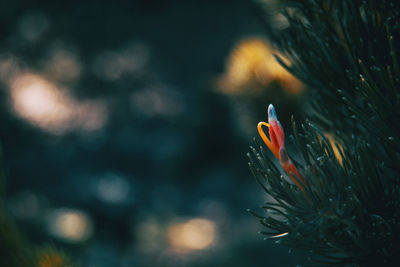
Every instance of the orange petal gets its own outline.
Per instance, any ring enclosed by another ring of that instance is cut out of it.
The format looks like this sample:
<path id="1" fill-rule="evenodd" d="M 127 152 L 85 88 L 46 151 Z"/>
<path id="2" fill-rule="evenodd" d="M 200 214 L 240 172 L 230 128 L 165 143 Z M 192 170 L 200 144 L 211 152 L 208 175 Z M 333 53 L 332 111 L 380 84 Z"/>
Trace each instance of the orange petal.
<path id="1" fill-rule="evenodd" d="M 267 137 L 264 132 L 262 128 L 263 125 L 269 127 L 271 126 L 268 123 L 264 122 L 259 122 L 257 126 L 257 127 L 259 134 L 263 140 L 264 142 L 268 147 L 274 155 L 278 160 L 280 159 L 279 154 L 278 147 L 277 147 L 272 143 L 271 142 Z"/>

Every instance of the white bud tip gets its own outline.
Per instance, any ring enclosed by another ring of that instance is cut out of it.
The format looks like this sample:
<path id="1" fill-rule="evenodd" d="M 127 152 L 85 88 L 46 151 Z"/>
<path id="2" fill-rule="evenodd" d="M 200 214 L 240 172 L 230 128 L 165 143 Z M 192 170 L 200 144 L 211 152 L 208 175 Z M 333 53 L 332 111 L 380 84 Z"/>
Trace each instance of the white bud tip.
<path id="1" fill-rule="evenodd" d="M 268 119 L 271 120 L 269 119 L 273 119 L 277 120 L 277 117 L 275 109 L 273 105 L 271 103 L 268 107 Z"/>

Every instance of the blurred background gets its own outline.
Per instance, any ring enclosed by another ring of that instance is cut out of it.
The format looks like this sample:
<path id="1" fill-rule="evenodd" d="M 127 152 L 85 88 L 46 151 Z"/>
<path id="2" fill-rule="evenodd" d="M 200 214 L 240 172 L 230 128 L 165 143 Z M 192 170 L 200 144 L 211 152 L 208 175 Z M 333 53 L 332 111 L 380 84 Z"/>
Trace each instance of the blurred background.
<path id="1" fill-rule="evenodd" d="M 304 90 L 300 83 L 275 62 L 267 32 L 285 30 L 286 22 L 275 9 L 275 1 L 267 1 L 269 11 L 262 22 L 253 3 L 247 0 L 199 1 L 182 1 L 136 0 L 115 2 L 103 1 L 4 1 L 0 3 L 0 132 L 6 191 L 6 213 L 30 243 L 39 246 L 51 245 L 61 250 L 78 266 L 295 266 L 302 257 L 270 241 L 266 241 L 257 233 L 264 228 L 246 209 L 262 212 L 258 207 L 266 200 L 265 194 L 252 177 L 247 165 L 246 151 L 256 133 L 256 122 L 267 119 L 266 108 L 269 103 L 274 103 L 284 127 L 289 128 L 289 117 L 299 109 Z"/>

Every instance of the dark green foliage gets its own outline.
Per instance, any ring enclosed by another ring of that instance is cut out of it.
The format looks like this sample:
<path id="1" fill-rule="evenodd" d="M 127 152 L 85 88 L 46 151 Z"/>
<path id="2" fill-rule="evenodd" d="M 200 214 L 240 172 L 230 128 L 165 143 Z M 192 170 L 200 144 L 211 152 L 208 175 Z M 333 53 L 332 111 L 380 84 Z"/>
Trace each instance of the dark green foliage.
<path id="1" fill-rule="evenodd" d="M 350 263 L 365 264 L 392 263 L 393 257 L 400 252 L 400 213 L 400 188 L 397 182 L 385 175 L 391 171 L 382 164 L 374 164 L 368 156 L 373 153 L 373 149 L 360 139 L 354 139 L 353 147 L 345 147 L 340 151 L 343 158 L 343 167 L 335 156 L 328 140 L 308 121 L 302 128 L 302 133 L 296 133 L 296 141 L 304 158 L 304 162 L 302 172 L 307 180 L 303 191 L 291 183 L 269 159 L 263 146 L 258 145 L 258 149 L 252 148 L 248 155 L 250 159 L 250 167 L 255 176 L 264 189 L 272 198 L 270 202 L 265 203 L 263 207 L 268 213 L 264 216 L 256 215 L 262 224 L 269 229 L 262 233 L 271 238 L 282 233 L 289 233 L 276 241 L 295 249 L 306 250 L 314 254 L 314 261 L 334 263 L 341 265 Z"/>
<path id="2" fill-rule="evenodd" d="M 398 133 L 400 129 L 400 124 L 398 120 L 400 100 L 398 90 L 400 86 L 399 52 L 400 38 L 399 20 L 400 2 L 396 1 L 349 1 L 290 1 L 283 10 L 289 20 L 290 26 L 285 32 L 282 32 L 274 39 L 293 64 L 286 67 L 307 85 L 311 91 L 310 102 L 313 109 L 312 115 L 314 120 L 324 129 L 334 133 L 339 130 L 338 138 L 349 140 L 348 137 L 355 132 L 361 134 L 375 127 L 374 134 L 381 136 L 383 132 L 389 136 Z M 351 120 L 351 115 L 355 115 L 355 119 Z M 291 11 L 289 16 L 288 11 L 289 6 Z"/>
<path id="3" fill-rule="evenodd" d="M 396 1 L 322 1 L 301 0 L 282 3 L 282 10 L 291 25 L 284 31 L 273 37 L 278 46 L 291 61 L 290 67 L 280 62 L 309 87 L 309 107 L 307 111 L 310 121 L 303 124 L 298 133 L 295 128 L 295 142 L 303 158 L 302 162 L 296 164 L 306 179 L 304 192 L 287 180 L 283 174 L 268 157 L 263 147 L 253 148 L 249 155 L 251 169 L 268 194 L 272 197 L 272 201 L 265 204 L 266 215 L 259 216 L 261 223 L 268 228 L 264 233 L 270 238 L 283 233 L 289 234 L 277 238 L 278 242 L 292 248 L 310 251 L 314 261 L 345 266 L 380 266 L 400 266 L 400 169 L 398 165 L 400 161 L 400 50 L 400 3 Z M 334 155 L 331 145 L 321 132 L 331 132 L 339 144 L 343 161 L 342 166 Z"/>
<path id="4" fill-rule="evenodd" d="M 3 169 L 3 165 L 2 152 L 0 147 L 0 266 L 20 267 L 29 266 L 34 266 L 34 255 L 31 251 L 30 247 L 26 241 L 20 233 L 14 223 L 10 220 L 8 211 L 7 211 L 4 199 L 5 195 L 4 184 L 5 179 Z"/>

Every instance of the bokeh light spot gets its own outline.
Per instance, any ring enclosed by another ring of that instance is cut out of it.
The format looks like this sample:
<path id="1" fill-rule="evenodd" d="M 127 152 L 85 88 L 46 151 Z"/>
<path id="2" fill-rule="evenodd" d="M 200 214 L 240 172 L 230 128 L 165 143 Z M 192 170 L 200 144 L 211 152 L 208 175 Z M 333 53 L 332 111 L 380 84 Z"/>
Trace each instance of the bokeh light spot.
<path id="1" fill-rule="evenodd" d="M 42 128 L 55 132 L 63 131 L 69 122 L 73 114 L 72 103 L 68 96 L 61 91 L 56 89 L 55 85 L 36 74 L 27 73 L 20 76 L 11 83 L 11 99 L 15 112 L 21 117 Z"/>
<path id="2" fill-rule="evenodd" d="M 72 243 L 77 243 L 85 241 L 90 238 L 93 232 L 93 226 L 90 217 L 83 212 L 82 211 L 65 209 L 59 209 L 54 211 L 48 216 L 47 220 L 48 230 L 50 234 L 59 239 L 65 242 Z"/>
<path id="3" fill-rule="evenodd" d="M 113 81 L 119 79 L 124 74 L 133 74 L 138 72 L 143 69 L 148 60 L 149 54 L 149 50 L 146 45 L 137 43 L 133 43 L 128 45 L 122 49 L 115 51 L 105 51 L 99 54 L 95 59 L 93 63 L 93 71 L 95 75 L 104 80 Z"/>
<path id="4" fill-rule="evenodd" d="M 30 73 L 24 73 L 15 78 L 10 84 L 11 90 L 10 95 L 11 99 L 11 103 L 15 112 L 18 116 L 43 129 L 55 134 L 63 134 L 68 131 L 74 130 L 89 131 L 99 130 L 106 124 L 108 117 L 108 110 L 106 105 L 103 101 L 93 100 L 83 101 L 79 102 L 70 96 L 66 91 L 59 88 L 54 84 L 39 75 Z"/>
<path id="5" fill-rule="evenodd" d="M 215 240 L 216 234 L 216 225 L 213 221 L 205 219 L 199 218 L 195 218 L 183 223 L 174 224 L 169 227 L 167 232 L 168 240 L 173 249 L 184 252 L 195 250 L 202 250 L 207 248 L 211 246 Z"/>
<path id="6" fill-rule="evenodd" d="M 32 42 L 35 41 L 40 38 L 45 31 L 48 27 L 49 26 L 49 22 L 47 17 L 45 14 L 38 10 L 31 10 L 26 13 L 20 20 L 18 25 L 21 36 L 27 40 Z"/>
<path id="7" fill-rule="evenodd" d="M 114 203 L 122 203 L 126 201 L 129 195 L 130 191 L 130 186 L 128 182 L 123 178 L 115 174 L 111 173 L 99 179 L 97 185 L 97 189 L 98 197 L 105 202 Z"/>
<path id="8" fill-rule="evenodd" d="M 65 81 L 67 82 L 74 81 L 80 77 L 82 66 L 76 54 L 72 51 L 58 47 L 53 49 L 50 53 L 49 58 L 45 62 L 45 69 L 48 74 L 53 78 L 60 81 Z"/>
<path id="9" fill-rule="evenodd" d="M 157 116 L 175 116 L 180 114 L 184 109 L 182 101 L 180 95 L 172 90 L 165 89 L 154 87 L 156 88 L 148 88 L 137 91 L 131 94 L 131 102 L 133 111 L 138 114 L 148 117 Z"/>

